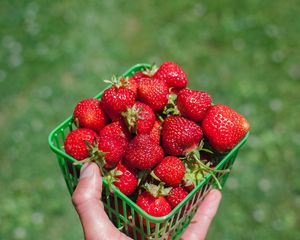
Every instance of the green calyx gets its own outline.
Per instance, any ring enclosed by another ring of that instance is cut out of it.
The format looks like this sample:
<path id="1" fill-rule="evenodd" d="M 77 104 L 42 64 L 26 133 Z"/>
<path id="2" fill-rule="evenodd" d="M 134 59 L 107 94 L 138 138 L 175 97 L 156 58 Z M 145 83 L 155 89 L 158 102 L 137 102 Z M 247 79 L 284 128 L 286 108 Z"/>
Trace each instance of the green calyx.
<path id="1" fill-rule="evenodd" d="M 112 80 L 104 80 L 104 82 L 112 85 L 116 87 L 117 88 L 119 88 L 127 86 L 129 84 L 128 79 L 130 78 L 126 77 L 124 78 L 119 76 L 113 75 L 111 79 Z"/>
<path id="2" fill-rule="evenodd" d="M 150 68 L 143 71 L 142 72 L 143 74 L 148 76 L 151 77 L 155 74 L 158 69 L 158 67 L 154 64 L 156 63 L 153 63 Z"/>
<path id="3" fill-rule="evenodd" d="M 205 149 L 203 140 L 202 140 L 197 148 L 192 151 L 187 153 L 183 160 L 185 164 L 187 170 L 184 179 L 185 181 L 190 184 L 195 183 L 195 185 L 199 184 L 202 179 L 209 174 L 213 177 L 217 185 L 221 191 L 222 187 L 218 179 L 215 174 L 216 173 L 228 173 L 231 169 L 217 170 L 209 166 L 212 164 L 208 161 L 206 163 L 200 158 L 201 151 L 213 154 L 213 152 L 208 149 Z"/>
<path id="4" fill-rule="evenodd" d="M 118 178 L 117 177 L 122 175 L 123 173 L 122 171 L 118 170 L 115 168 L 110 171 L 109 171 L 105 177 L 107 181 L 110 192 L 113 192 L 112 187 L 112 186 L 114 182 L 118 182 L 121 180 Z"/>
<path id="5" fill-rule="evenodd" d="M 176 104 L 177 95 L 175 94 L 169 94 L 168 97 L 168 102 L 163 111 L 164 116 L 165 115 L 169 115 L 178 116 L 180 115 L 180 112 L 177 107 Z"/>
<path id="6" fill-rule="evenodd" d="M 152 196 L 156 198 L 156 197 L 163 196 L 168 196 L 170 192 L 172 189 L 172 187 L 165 188 L 164 185 L 166 183 L 160 182 L 159 185 L 152 184 L 148 183 L 145 184 L 144 187 Z"/>
<path id="7" fill-rule="evenodd" d="M 134 104 L 133 107 L 129 108 L 124 112 L 121 113 L 121 114 L 124 118 L 128 127 L 129 131 L 136 134 L 137 132 L 137 121 L 140 119 L 144 119 L 141 115 L 141 114 L 143 110 L 142 108 L 138 108 L 137 109 L 136 104 Z"/>
<path id="8" fill-rule="evenodd" d="M 107 176 L 108 172 L 107 171 L 104 167 L 106 163 L 105 159 L 105 155 L 109 153 L 105 152 L 103 152 L 98 149 L 98 143 L 96 138 L 94 138 L 94 143 L 92 144 L 91 145 L 88 141 L 84 140 L 85 145 L 88 147 L 89 155 L 89 157 L 83 160 L 74 162 L 74 165 L 78 165 L 83 164 L 89 162 L 95 162 L 98 166 L 102 176 L 104 177 Z"/>

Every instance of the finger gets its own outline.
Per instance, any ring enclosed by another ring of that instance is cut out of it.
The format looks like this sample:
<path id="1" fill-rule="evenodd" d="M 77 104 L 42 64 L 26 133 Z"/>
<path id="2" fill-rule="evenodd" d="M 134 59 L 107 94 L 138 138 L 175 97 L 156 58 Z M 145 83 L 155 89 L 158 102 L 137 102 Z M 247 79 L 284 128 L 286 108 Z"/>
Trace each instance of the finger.
<path id="1" fill-rule="evenodd" d="M 74 192 L 72 197 L 72 201 L 79 216 L 83 229 L 85 237 L 88 240 L 117 239 L 121 238 L 121 234 L 114 226 L 109 219 L 107 215 L 104 210 L 102 202 L 100 201 L 101 197 L 102 187 L 102 179 L 99 170 L 98 166 L 94 163 L 90 162 L 91 163 L 87 163 L 82 167 L 78 184 Z"/>
<path id="2" fill-rule="evenodd" d="M 206 237 L 210 224 L 214 217 L 217 211 L 221 198 L 221 192 L 217 190 L 213 189 L 208 194 L 200 204 L 198 209 L 189 226 L 182 236 L 182 239 L 191 240 L 202 240 Z"/>

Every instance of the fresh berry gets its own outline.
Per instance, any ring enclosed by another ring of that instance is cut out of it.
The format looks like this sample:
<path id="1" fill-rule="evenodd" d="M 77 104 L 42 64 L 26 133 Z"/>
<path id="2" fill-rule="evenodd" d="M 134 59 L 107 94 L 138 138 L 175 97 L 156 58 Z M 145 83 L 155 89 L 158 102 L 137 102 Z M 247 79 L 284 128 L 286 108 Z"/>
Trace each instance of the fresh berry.
<path id="1" fill-rule="evenodd" d="M 155 120 L 153 127 L 150 132 L 149 134 L 151 139 L 155 142 L 155 143 L 160 144 L 161 133 L 162 123 L 161 121 L 157 120 Z"/>
<path id="2" fill-rule="evenodd" d="M 174 208 L 181 202 L 185 199 L 188 194 L 188 192 L 181 187 L 177 187 L 172 189 L 167 197 L 168 202 L 169 202 L 172 207 L 173 208 Z"/>
<path id="3" fill-rule="evenodd" d="M 155 114 L 153 110 L 147 105 L 143 103 L 139 102 L 136 102 L 134 106 L 132 108 L 128 108 L 127 111 L 122 113 L 122 115 L 124 118 L 130 131 L 137 134 L 145 134 L 149 133 L 152 129 L 155 121 Z"/>
<path id="4" fill-rule="evenodd" d="M 212 100 L 209 94 L 206 92 L 195 90 L 186 89 L 182 89 L 178 94 L 176 103 L 177 107 L 181 114 L 183 116 L 191 120 L 196 122 L 200 122 L 204 117 L 207 110 L 210 107 Z"/>
<path id="5" fill-rule="evenodd" d="M 132 194 L 135 190 L 138 184 L 138 179 L 136 174 L 135 171 L 126 166 L 121 163 L 118 163 L 117 167 L 113 170 L 112 171 L 113 179 L 114 177 L 113 184 L 117 187 L 118 187 L 121 192 L 128 196 Z"/>
<path id="6" fill-rule="evenodd" d="M 123 121 L 124 120 L 119 120 L 105 126 L 100 132 L 99 134 L 103 137 L 109 137 L 120 136 L 126 140 L 128 143 L 132 138 L 132 137 L 126 125 Z"/>
<path id="7" fill-rule="evenodd" d="M 163 149 L 151 139 L 149 135 L 144 134 L 140 134 L 135 137 L 130 143 L 127 149 L 125 157 L 125 161 L 129 166 L 142 170 L 150 169 L 160 162 L 163 159 L 164 155 Z"/>
<path id="8" fill-rule="evenodd" d="M 156 65 L 152 65 L 151 68 L 147 69 L 143 71 L 139 71 L 135 73 L 132 77 L 133 79 L 137 80 L 138 83 L 142 78 L 150 78 L 154 75 L 157 70 L 157 66 Z"/>
<path id="9" fill-rule="evenodd" d="M 154 78 L 157 78 L 165 81 L 167 84 L 169 88 L 182 89 L 186 87 L 188 83 L 188 79 L 186 74 L 176 63 L 172 62 L 164 62 L 159 68 L 154 75 Z"/>
<path id="10" fill-rule="evenodd" d="M 99 100 L 92 98 L 88 98 L 90 99 L 85 99 L 79 102 L 76 106 L 73 113 L 73 118 L 76 125 L 81 128 L 88 128 L 97 132 L 99 132 L 108 122 L 108 118 L 106 114 L 102 108 Z"/>
<path id="11" fill-rule="evenodd" d="M 80 128 L 73 131 L 68 134 L 64 143 L 64 147 L 67 154 L 71 155 L 74 158 L 78 160 L 82 160 L 87 158 L 90 156 L 89 151 L 89 149 L 85 142 L 85 141 L 93 145 L 96 138 L 96 141 L 99 141 L 99 137 L 98 137 L 97 133 L 92 130 L 84 128 Z"/>
<path id="12" fill-rule="evenodd" d="M 124 88 L 128 89 L 135 93 L 136 96 L 137 94 L 138 82 L 135 78 L 129 77 L 124 77 L 126 78 L 122 78 L 121 77 L 120 82 Z"/>
<path id="13" fill-rule="evenodd" d="M 250 125 L 248 121 L 241 115 L 229 107 L 225 105 L 218 104 L 213 106 L 209 108 L 202 122 L 202 126 L 204 134 L 212 148 L 220 152 L 226 152 L 232 149 L 246 134 L 250 130 Z"/>
<path id="14" fill-rule="evenodd" d="M 196 149 L 199 143 L 203 136 L 201 128 L 194 122 L 182 117 L 176 116 L 170 116 L 164 121 L 162 131 L 162 144 L 164 149 L 167 154 L 177 156 L 184 155 Z"/>
<path id="15" fill-rule="evenodd" d="M 138 99 L 149 106 L 155 111 L 159 111 L 163 109 L 166 105 L 168 101 L 167 97 L 169 92 L 168 87 L 164 81 L 158 79 L 150 78 L 145 78 L 141 79 L 138 85 Z"/>
<path id="16" fill-rule="evenodd" d="M 114 168 L 121 161 L 125 154 L 128 143 L 125 138 L 119 135 L 109 136 L 101 133 L 100 131 L 99 138 L 98 148 L 102 153 L 105 163 L 104 167 L 108 169 Z"/>
<path id="17" fill-rule="evenodd" d="M 120 119 L 121 117 L 121 113 L 127 110 L 127 108 L 131 107 L 134 105 L 136 96 L 135 97 L 135 93 L 130 90 L 123 87 L 119 87 L 113 86 L 112 87 L 104 91 L 103 95 L 101 99 L 101 105 L 110 118 L 114 121 Z"/>
<path id="18" fill-rule="evenodd" d="M 154 169 L 154 174 L 162 181 L 171 186 L 175 186 L 179 185 L 183 178 L 185 173 L 185 167 L 181 160 L 178 158 L 174 156 L 166 156 Z"/>
<path id="19" fill-rule="evenodd" d="M 147 213 L 152 216 L 157 217 L 161 217 L 166 215 L 170 213 L 172 209 L 165 197 L 161 196 L 156 197 L 152 196 L 149 192 L 145 191 L 138 196 L 138 197 L 136 201 L 136 204 Z"/>

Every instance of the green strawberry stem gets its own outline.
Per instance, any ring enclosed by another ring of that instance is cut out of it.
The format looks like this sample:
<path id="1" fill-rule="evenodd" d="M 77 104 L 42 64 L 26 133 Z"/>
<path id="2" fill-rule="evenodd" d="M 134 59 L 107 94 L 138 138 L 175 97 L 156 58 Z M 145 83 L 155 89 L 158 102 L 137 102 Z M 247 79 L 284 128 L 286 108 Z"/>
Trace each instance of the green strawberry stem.
<path id="1" fill-rule="evenodd" d="M 111 79 L 112 80 L 103 80 L 104 82 L 112 85 L 118 88 L 123 87 L 128 85 L 128 77 L 125 77 L 123 82 L 120 80 L 123 78 L 115 75 L 113 75 Z"/>
<path id="2" fill-rule="evenodd" d="M 76 165 L 80 165 L 84 164 L 88 162 L 94 161 L 98 166 L 102 177 L 106 177 L 108 174 L 108 172 L 104 167 L 106 163 L 105 158 L 106 152 L 103 152 L 98 149 L 98 144 L 96 138 L 94 140 L 94 144 L 90 144 L 90 143 L 84 140 L 84 142 L 88 148 L 90 157 L 87 158 L 83 160 L 79 161 L 76 160 L 73 164 Z"/>
<path id="3" fill-rule="evenodd" d="M 139 176 L 139 183 L 137 187 L 136 192 L 139 192 L 142 187 L 145 183 L 148 177 L 152 170 L 150 169 L 143 171 L 141 176 Z"/>
<path id="4" fill-rule="evenodd" d="M 163 111 L 163 114 L 167 115 L 171 115 L 176 116 L 180 115 L 180 112 L 177 107 L 175 101 L 176 103 L 177 95 L 175 94 L 169 94 L 168 97 L 168 102 Z"/>
<path id="5" fill-rule="evenodd" d="M 211 168 L 203 163 L 196 155 L 193 155 L 193 158 L 199 163 L 200 169 L 207 173 L 211 174 L 211 175 L 214 179 L 219 189 L 222 190 L 222 187 L 218 179 L 215 175 L 215 172 L 220 173 L 227 173 L 231 170 L 227 169 L 221 170 L 216 170 L 212 168 Z"/>
<path id="6" fill-rule="evenodd" d="M 135 133 L 136 135 L 137 131 L 136 126 L 138 120 L 141 119 L 145 119 L 141 116 L 140 116 L 143 110 L 142 108 L 137 108 L 135 103 L 132 108 L 127 108 L 127 110 L 126 111 L 121 113 L 122 117 L 124 117 L 125 120 L 127 124 L 129 131 Z"/>

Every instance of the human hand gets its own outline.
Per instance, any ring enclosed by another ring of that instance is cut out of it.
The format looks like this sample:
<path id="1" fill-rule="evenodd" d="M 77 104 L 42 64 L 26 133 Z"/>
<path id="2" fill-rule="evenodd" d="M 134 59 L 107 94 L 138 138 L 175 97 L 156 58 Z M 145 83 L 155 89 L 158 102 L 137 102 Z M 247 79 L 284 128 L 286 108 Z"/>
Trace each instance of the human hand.
<path id="1" fill-rule="evenodd" d="M 102 202 L 100 201 L 102 189 L 102 180 L 98 166 L 94 163 L 90 162 L 85 164 L 82 168 L 78 184 L 73 194 L 72 199 L 73 203 L 78 214 L 83 227 L 84 235 L 86 240 L 98 240 L 113 239 L 127 240 L 131 239 L 118 230 L 109 219 L 104 210 Z M 189 226 L 183 234 L 181 239 L 192 240 L 201 240 L 205 238 L 211 222 L 215 215 L 221 199 L 221 193 L 217 190 L 211 190 L 204 200 L 200 203 L 199 208 L 192 220 Z"/>

